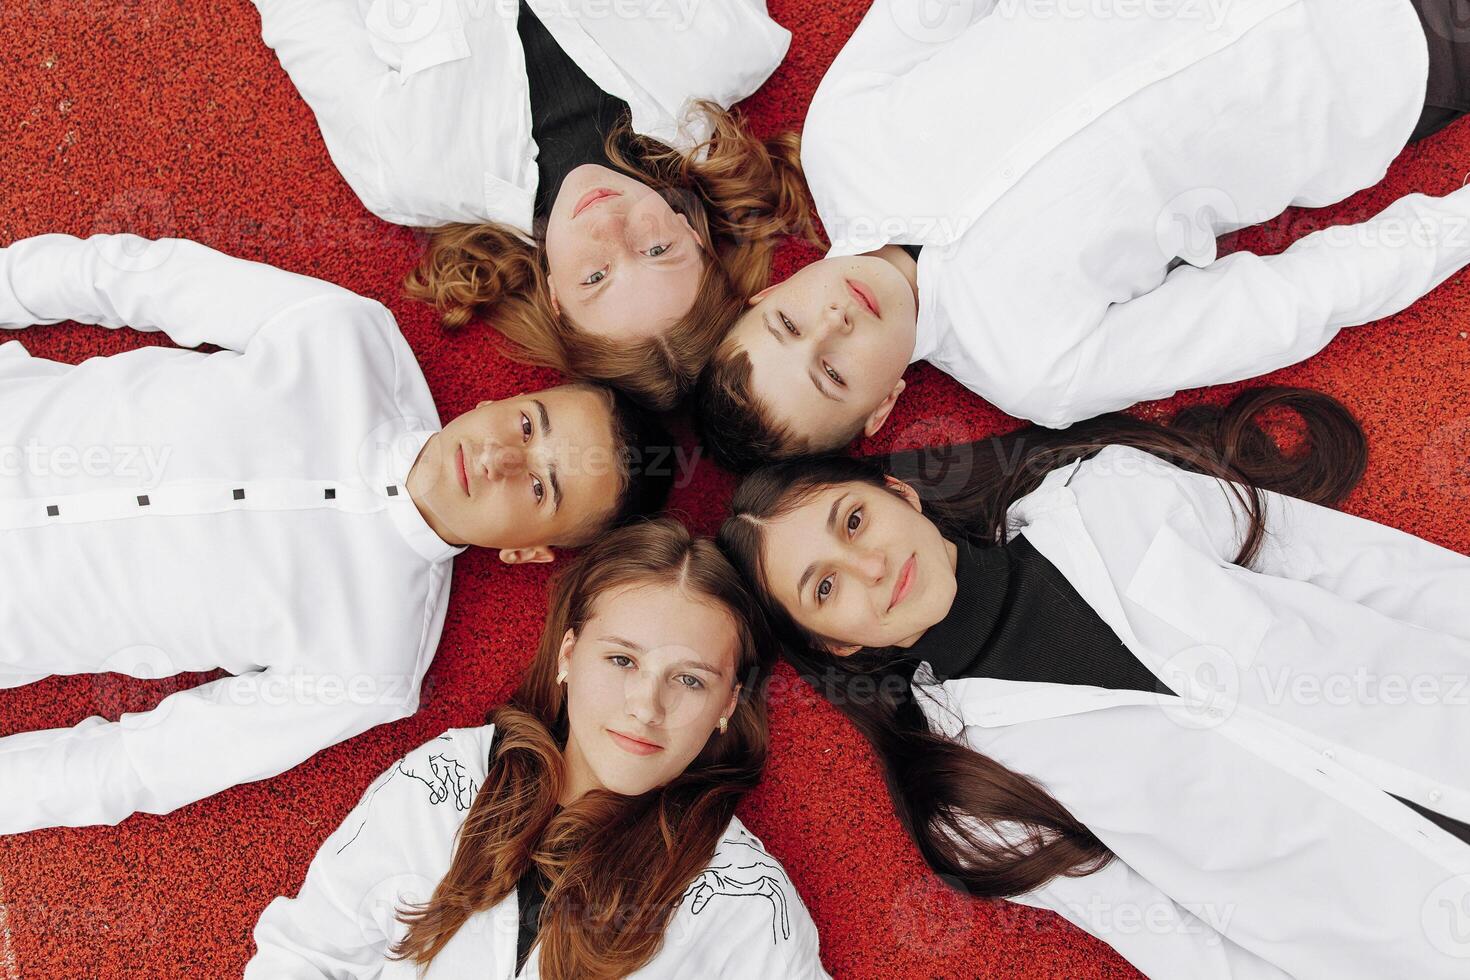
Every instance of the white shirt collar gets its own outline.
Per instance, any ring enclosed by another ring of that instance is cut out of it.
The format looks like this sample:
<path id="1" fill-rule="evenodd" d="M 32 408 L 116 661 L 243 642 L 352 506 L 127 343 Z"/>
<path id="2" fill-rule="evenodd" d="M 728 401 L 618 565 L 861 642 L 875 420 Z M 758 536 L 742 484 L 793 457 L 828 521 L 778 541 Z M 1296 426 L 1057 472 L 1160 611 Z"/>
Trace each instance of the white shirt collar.
<path id="1" fill-rule="evenodd" d="M 401 420 L 383 427 L 368 441 L 363 460 L 364 472 L 373 490 L 386 496 L 390 518 L 408 544 L 427 561 L 435 563 L 457 556 L 468 549 L 464 546 L 452 545 L 442 539 L 428 524 L 409 494 L 407 486 L 408 475 L 421 450 L 438 429 L 422 427 L 427 420 Z"/>
<path id="2" fill-rule="evenodd" d="M 939 314 L 935 300 L 937 293 L 937 272 L 933 267 L 935 247 L 924 247 L 920 251 L 917 261 L 918 302 L 916 316 L 915 344 L 910 363 L 926 360 L 938 352 L 941 340 L 938 320 Z"/>

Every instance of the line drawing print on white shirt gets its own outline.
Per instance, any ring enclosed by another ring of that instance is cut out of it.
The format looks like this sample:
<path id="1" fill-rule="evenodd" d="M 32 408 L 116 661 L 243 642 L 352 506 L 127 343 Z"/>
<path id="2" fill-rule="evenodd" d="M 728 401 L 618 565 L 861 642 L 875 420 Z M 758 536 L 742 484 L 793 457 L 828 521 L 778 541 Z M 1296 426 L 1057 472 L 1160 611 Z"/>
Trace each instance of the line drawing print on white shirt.
<path id="1" fill-rule="evenodd" d="M 790 927 L 786 901 L 786 890 L 791 884 L 784 871 L 754 837 L 743 831 L 734 836 L 724 838 L 720 844 L 747 847 L 761 856 L 748 864 L 709 866 L 699 875 L 685 892 L 684 899 L 690 901 L 691 914 L 698 915 L 715 896 L 763 896 L 772 903 L 772 943 L 790 939 Z M 751 871 L 759 874 L 749 881 Z"/>

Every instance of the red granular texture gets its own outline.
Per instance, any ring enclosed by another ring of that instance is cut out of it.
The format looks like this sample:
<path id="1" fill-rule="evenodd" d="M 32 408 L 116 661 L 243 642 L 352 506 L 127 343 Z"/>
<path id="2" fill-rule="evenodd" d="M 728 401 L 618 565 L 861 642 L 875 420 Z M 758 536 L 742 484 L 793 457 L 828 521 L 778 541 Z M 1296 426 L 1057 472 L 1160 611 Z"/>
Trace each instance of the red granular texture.
<path id="1" fill-rule="evenodd" d="M 383 224 L 362 208 L 332 167 L 310 113 L 259 38 L 257 15 L 248 3 L 186 4 L 176 0 L 119 0 L 107 5 L 55 0 L 0 2 L 0 244 L 37 233 L 125 231 L 192 238 L 231 253 L 333 281 L 388 304 L 417 353 L 445 419 L 488 399 L 553 382 L 553 374 L 509 363 L 483 327 L 446 334 L 427 307 L 404 300 L 398 286 L 422 245 L 414 232 Z M 488 552 L 459 558 L 447 624 L 417 715 L 326 750 L 286 775 L 229 791 L 166 816 L 137 815 L 115 828 L 60 829 L 0 839 L 0 979 L 235 977 L 252 952 L 251 927 L 270 898 L 295 891 L 314 852 L 375 776 L 398 755 L 449 727 L 473 725 L 508 695 L 532 653 L 543 616 L 547 569 L 501 567 Z M 895 822 L 870 752 L 842 720 L 783 668 L 773 688 L 773 755 L 766 780 L 741 809 L 746 821 L 784 861 L 820 928 L 826 966 L 839 977 L 1135 977 L 1108 947 L 1042 912 L 960 898 L 929 873 Z M 1319 387 L 1342 398 L 1363 419 L 1372 440 L 1372 465 L 1347 509 L 1463 552 L 1470 551 L 1469 281 L 1462 273 L 1399 317 L 1341 334 L 1322 354 L 1269 380 Z M 771 0 L 772 13 L 796 33 L 789 60 L 746 108 L 760 132 L 799 127 L 816 83 L 867 8 L 861 0 Z M 1239 235 L 1236 246 L 1274 252 L 1321 224 L 1361 220 L 1409 191 L 1443 194 L 1459 186 L 1470 166 L 1470 124 L 1457 124 L 1397 162 L 1384 182 L 1330 209 L 1296 213 Z M 199 676 L 147 684 L 114 677 L 56 678 L 0 694 L 0 733 L 71 725 L 89 715 L 144 707 Z M 918 367 L 892 423 L 863 452 L 979 437 L 1015 424 L 931 368 Z M 153 342 L 133 333 L 67 325 L 21 334 L 33 354 L 72 362 Z M 714 530 L 734 481 L 703 461 L 674 503 L 701 532 Z M 1226 386 L 1139 407 L 1151 418 L 1188 403 L 1224 401 L 1240 387 Z M 779 255 L 778 275 L 787 275 L 814 253 L 794 246 Z"/>

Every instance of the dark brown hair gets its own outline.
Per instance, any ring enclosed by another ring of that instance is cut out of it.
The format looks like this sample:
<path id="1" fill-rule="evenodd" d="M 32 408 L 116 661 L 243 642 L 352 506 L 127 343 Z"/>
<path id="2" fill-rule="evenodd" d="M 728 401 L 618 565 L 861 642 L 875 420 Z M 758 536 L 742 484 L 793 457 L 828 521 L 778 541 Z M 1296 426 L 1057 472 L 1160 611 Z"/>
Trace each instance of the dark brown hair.
<path id="1" fill-rule="evenodd" d="M 711 859 L 741 797 L 759 781 L 768 752 L 767 715 L 762 695 L 770 654 L 762 614 L 735 571 L 709 540 L 693 538 L 679 522 L 664 518 L 624 527 L 594 544 L 557 579 L 536 658 L 509 703 L 487 716 L 496 729 L 489 771 L 459 832 L 449 870 L 425 905 L 399 912 L 409 929 L 390 955 L 426 966 L 474 913 L 493 907 L 514 891 L 520 876 L 534 864 L 548 882 L 539 935 L 541 976 L 554 980 L 622 977 L 637 970 L 658 952 L 669 920 L 690 883 Z M 742 682 L 741 699 L 724 734 L 714 735 L 684 773 L 667 785 L 634 798 L 595 789 L 563 809 L 557 805 L 565 774 L 563 755 L 568 729 L 563 689 L 555 680 L 558 653 L 566 630 L 580 631 L 591 617 L 595 601 L 612 589 L 655 583 L 722 607 L 731 615 L 739 637 L 737 679 Z"/>
<path id="2" fill-rule="evenodd" d="M 1357 484 L 1366 466 L 1366 439 L 1352 414 L 1329 396 L 1301 389 L 1265 388 L 1244 393 L 1225 408 L 1190 409 L 1167 427 L 1121 415 L 1103 416 L 1059 432 L 1032 427 L 963 446 L 901 454 L 872 461 L 834 455 L 774 464 L 755 473 L 740 484 L 718 539 L 723 550 L 754 586 L 793 666 L 857 726 L 878 753 L 897 815 L 932 869 L 977 896 L 1004 897 L 1031 891 L 1057 875 L 1085 875 L 1107 864 L 1112 852 L 1039 783 L 932 731 L 909 686 L 914 665 L 902 649 L 868 650 L 846 659 L 825 652 L 821 639 L 805 633 L 768 593 L 761 555 L 765 522 L 783 515 L 823 488 L 853 482 L 887 489 L 886 476 L 894 473 L 915 487 L 930 518 L 944 534 L 994 546 L 1006 541 L 1008 506 L 1037 487 L 1047 472 L 1111 445 L 1132 445 L 1185 468 L 1227 481 L 1249 522 L 1235 562 L 1249 565 L 1265 534 L 1263 489 L 1326 505 L 1336 504 Z M 1307 449 L 1286 457 L 1256 421 L 1270 409 L 1294 409 L 1307 426 Z"/>
<path id="3" fill-rule="evenodd" d="M 555 368 L 572 377 L 600 380 L 621 389 L 652 409 L 669 410 L 688 393 L 714 349 L 744 307 L 745 300 L 768 284 L 772 253 L 784 236 L 794 235 L 819 245 L 811 199 L 800 170 L 798 134 L 788 132 L 763 141 L 750 134 L 742 117 L 703 100 L 695 107 L 711 122 L 711 137 L 687 153 L 631 132 L 627 119 L 607 136 L 605 147 L 613 165 L 658 191 L 675 211 L 683 214 L 705 245 L 705 269 L 692 308 L 663 336 L 629 345 L 589 334 L 552 310 L 543 248 L 544 224 L 539 222 L 529 243 L 515 228 L 501 224 L 451 224 L 434 231 L 426 254 L 405 282 L 408 295 L 437 305 L 446 327 L 461 327 L 473 319 L 489 321 L 509 343 L 509 354 L 529 363 Z"/>

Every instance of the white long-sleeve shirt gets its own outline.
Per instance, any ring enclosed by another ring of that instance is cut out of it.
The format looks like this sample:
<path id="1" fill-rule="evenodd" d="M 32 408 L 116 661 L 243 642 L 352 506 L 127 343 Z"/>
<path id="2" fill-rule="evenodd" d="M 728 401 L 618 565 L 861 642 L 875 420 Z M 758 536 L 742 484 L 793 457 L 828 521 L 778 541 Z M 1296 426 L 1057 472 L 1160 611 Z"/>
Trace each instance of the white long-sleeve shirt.
<path id="1" fill-rule="evenodd" d="M 165 332 L 179 345 L 218 344 L 216 354 L 155 346 L 69 365 L 32 357 L 18 340 L 0 344 L 0 605 L 0 687 L 16 687 L 48 675 L 118 673 L 148 678 L 221 668 L 235 675 L 172 694 L 154 709 L 109 722 L 95 715 L 73 727 L 0 737 L 0 834 L 58 825 L 114 824 L 136 811 L 164 813 L 237 784 L 279 774 L 320 750 L 378 724 L 411 715 L 442 627 L 455 549 L 429 529 L 403 485 L 411 463 L 440 422 L 424 378 L 387 309 L 331 284 L 224 255 L 189 241 L 45 235 L 0 249 L 0 326 L 13 328 L 68 320 Z"/>
<path id="2" fill-rule="evenodd" d="M 386 954 L 408 931 L 396 912 L 427 901 L 449 868 L 459 832 L 487 775 L 494 726 L 451 730 L 413 751 L 383 772 L 317 853 L 296 898 L 277 897 L 267 906 L 254 930 L 257 952 L 245 969 L 244 980 L 414 980 L 458 980 L 465 977 L 510 980 L 515 974 L 520 906 L 514 889 L 495 907 L 472 914 L 420 976 L 412 962 L 386 960 Z M 825 980 L 816 928 L 780 863 L 736 817 L 731 819 L 708 866 L 692 881 L 666 929 L 661 949 L 629 980 L 719 980 Z M 539 946 L 533 948 L 518 980 L 534 980 L 539 974 Z"/>
<path id="3" fill-rule="evenodd" d="M 600 89 L 629 103 L 632 129 L 680 149 L 692 148 L 709 135 L 708 124 L 688 109 L 691 100 L 706 99 L 727 107 L 753 93 L 779 65 L 790 43 L 790 34 L 767 15 L 766 0 L 621 0 L 591 3 L 537 0 L 254 0 L 262 19 L 262 35 L 314 113 L 333 162 L 367 208 L 386 221 L 413 226 L 493 221 L 530 233 L 538 177 L 524 57 L 516 25 L 520 2 L 527 3 L 560 46 Z"/>
<path id="4" fill-rule="evenodd" d="M 1009 510 L 1010 526 L 1060 571 L 1083 599 L 1171 694 L 980 677 L 946 679 L 916 675 L 918 698 L 932 728 L 1039 782 L 1117 856 L 1094 875 L 1056 878 L 1016 900 L 1055 911 L 1109 944 L 1152 980 L 1382 980 L 1464 980 L 1470 960 L 1470 849 L 1393 796 L 1460 821 L 1470 820 L 1470 782 L 1462 747 L 1470 743 L 1470 558 L 1384 526 L 1278 494 L 1265 493 L 1266 543 L 1250 569 L 1233 565 L 1245 522 L 1225 485 L 1135 449 L 1112 445 L 1087 461 L 1057 469 Z"/>
<path id="5" fill-rule="evenodd" d="M 929 361 L 1008 413 L 1053 428 L 1188 388 L 1254 377 L 1309 357 L 1345 328 L 1397 313 L 1470 261 L 1470 191 L 1403 198 L 1369 221 L 1308 234 L 1278 256 L 1238 253 L 1216 260 L 1216 236 L 1278 216 L 1287 206 L 1326 206 L 1378 181 L 1404 145 L 1422 109 L 1428 60 L 1423 30 L 1409 0 L 1233 0 L 1225 4 L 1164 0 L 1103 16 L 1095 5 L 1001 0 L 949 7 L 926 20 L 905 0 L 877 0 L 813 98 L 803 137 L 803 164 L 836 255 L 856 254 L 890 242 L 921 245 L 916 360 Z"/>

